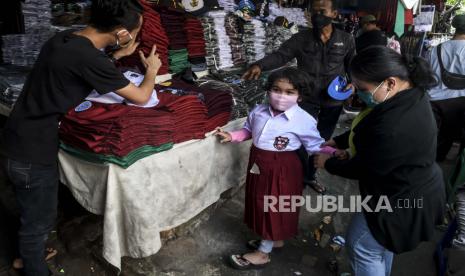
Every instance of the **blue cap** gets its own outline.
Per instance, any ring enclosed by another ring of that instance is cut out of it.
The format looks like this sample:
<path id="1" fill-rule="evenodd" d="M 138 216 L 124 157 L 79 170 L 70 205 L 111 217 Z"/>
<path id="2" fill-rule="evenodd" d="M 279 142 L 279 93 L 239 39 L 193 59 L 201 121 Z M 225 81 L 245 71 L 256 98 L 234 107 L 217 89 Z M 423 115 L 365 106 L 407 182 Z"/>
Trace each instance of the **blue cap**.
<path id="1" fill-rule="evenodd" d="M 346 90 L 345 92 L 344 88 L 347 86 L 347 82 L 345 78 L 340 76 L 337 76 L 330 84 L 328 88 L 328 93 L 330 97 L 336 100 L 342 101 L 347 99 L 351 96 L 353 92 L 352 89 Z"/>

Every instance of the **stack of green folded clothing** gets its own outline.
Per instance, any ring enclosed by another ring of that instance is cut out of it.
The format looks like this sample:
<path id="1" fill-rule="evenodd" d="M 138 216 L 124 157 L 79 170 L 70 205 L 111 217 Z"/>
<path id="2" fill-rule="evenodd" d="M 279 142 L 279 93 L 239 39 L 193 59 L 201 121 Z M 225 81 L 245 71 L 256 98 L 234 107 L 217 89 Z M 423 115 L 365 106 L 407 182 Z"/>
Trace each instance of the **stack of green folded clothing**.
<path id="1" fill-rule="evenodd" d="M 134 150 L 127 155 L 123 157 L 119 157 L 114 155 L 109 155 L 99 154 L 75 148 L 65 144 L 61 143 L 60 146 L 63 150 L 76 157 L 80 159 L 88 161 L 94 163 L 105 164 L 112 163 L 126 169 L 137 161 L 148 156 L 165 151 L 169 150 L 173 147 L 173 143 L 169 143 L 158 146 L 150 146 L 146 145 Z"/>
<path id="2" fill-rule="evenodd" d="M 176 74 L 181 72 L 185 69 L 190 66 L 188 59 L 188 53 L 187 49 L 181 49 L 179 50 L 169 50 L 169 68 L 171 73 Z"/>

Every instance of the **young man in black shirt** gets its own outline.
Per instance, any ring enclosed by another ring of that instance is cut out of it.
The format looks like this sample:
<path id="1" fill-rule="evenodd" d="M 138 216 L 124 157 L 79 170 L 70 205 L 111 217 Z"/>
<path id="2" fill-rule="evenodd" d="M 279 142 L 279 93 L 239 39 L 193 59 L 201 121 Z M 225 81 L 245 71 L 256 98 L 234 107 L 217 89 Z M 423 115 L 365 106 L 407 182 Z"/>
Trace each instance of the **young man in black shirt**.
<path id="1" fill-rule="evenodd" d="M 318 119 L 318 129 L 322 137 L 326 140 L 330 139 L 335 128 L 341 112 L 343 102 L 335 100 L 329 97 L 327 89 L 331 81 L 337 76 L 346 76 L 350 61 L 355 54 L 355 42 L 351 35 L 334 27 L 332 23 L 338 14 L 337 7 L 337 0 L 312 0 L 311 16 L 313 29 L 299 32 L 292 37 L 281 46 L 279 50 L 254 63 L 244 75 L 243 79 L 257 79 L 263 71 L 279 68 L 296 57 L 299 69 L 310 75 L 309 81 L 314 89 L 308 95 L 304 95 L 304 100 L 301 106 L 310 114 Z M 324 192 L 325 188 L 315 180 L 314 174 L 313 161 L 308 162 L 308 156 L 305 150 L 300 153 L 305 170 L 305 184 L 309 185 L 319 192 Z M 354 87 L 350 83 L 347 89 Z"/>
<path id="2" fill-rule="evenodd" d="M 147 57 L 140 51 L 140 57 L 146 69 L 145 79 L 139 87 L 129 82 L 115 66 L 113 60 L 132 54 L 139 44 L 135 40 L 142 23 L 142 7 L 137 0 L 94 0 L 91 7 L 91 17 L 89 26 L 80 31 L 65 31 L 58 34 L 45 43 L 19 98 L 6 124 L 1 137 L 6 157 L 4 163 L 9 179 L 13 183 L 20 212 L 19 253 L 23 262 L 24 274 L 28 276 L 42 276 L 50 274 L 44 259 L 45 244 L 48 234 L 55 222 L 57 210 L 57 194 L 59 178 L 57 160 L 59 142 L 58 135 L 58 126 L 62 115 L 85 99 L 93 89 L 103 94 L 113 91 L 130 101 L 140 105 L 146 103 L 152 94 L 156 75 L 161 65 L 155 46 Z M 109 57 L 101 50 L 113 45 L 117 50 Z"/>

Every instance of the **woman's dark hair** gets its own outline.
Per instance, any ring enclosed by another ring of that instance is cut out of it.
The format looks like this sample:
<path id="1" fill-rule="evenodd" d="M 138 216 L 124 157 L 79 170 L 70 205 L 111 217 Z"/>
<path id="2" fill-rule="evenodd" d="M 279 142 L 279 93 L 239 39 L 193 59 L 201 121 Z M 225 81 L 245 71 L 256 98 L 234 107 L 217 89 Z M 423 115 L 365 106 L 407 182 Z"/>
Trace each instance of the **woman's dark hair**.
<path id="1" fill-rule="evenodd" d="M 270 91 L 274 83 L 278 80 L 288 80 L 290 84 L 292 84 L 295 89 L 298 90 L 300 96 L 305 97 L 309 95 L 311 91 L 311 86 L 309 80 L 310 78 L 308 74 L 301 70 L 294 68 L 289 67 L 276 71 L 269 75 L 265 88 Z"/>
<path id="2" fill-rule="evenodd" d="M 131 31 L 138 27 L 140 22 L 140 17 L 143 11 L 142 5 L 136 0 L 92 0 L 90 21 L 89 24 L 101 32 L 110 32 L 119 27 L 123 27 L 130 31 Z"/>
<path id="3" fill-rule="evenodd" d="M 397 77 L 403 80 L 412 82 L 414 86 L 425 90 L 430 88 L 436 86 L 438 82 L 432 70 L 430 65 L 425 59 L 408 55 L 404 56 L 389 48 L 384 46 L 372 46 L 365 49 L 355 56 L 352 61 L 350 67 L 350 73 L 353 78 L 363 81 L 376 84 L 380 83 L 390 77 Z"/>

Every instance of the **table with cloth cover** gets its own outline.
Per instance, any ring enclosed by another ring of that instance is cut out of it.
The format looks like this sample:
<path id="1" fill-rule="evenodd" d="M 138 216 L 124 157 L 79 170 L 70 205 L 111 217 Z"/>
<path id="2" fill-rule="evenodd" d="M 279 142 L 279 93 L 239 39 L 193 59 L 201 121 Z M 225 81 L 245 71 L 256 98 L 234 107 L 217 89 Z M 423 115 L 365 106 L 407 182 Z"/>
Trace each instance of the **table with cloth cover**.
<path id="1" fill-rule="evenodd" d="M 222 193 L 245 182 L 246 171 L 251 141 L 238 144 L 220 144 L 217 138 L 209 132 L 203 140 L 193 140 L 177 144 L 170 150 L 141 159 L 126 169 L 113 164 L 97 164 L 79 159 L 61 150 L 59 151 L 60 179 L 69 189 L 78 202 L 89 211 L 95 214 L 103 215 L 103 257 L 114 266 L 121 270 L 121 257 L 143 258 L 157 253 L 162 246 L 160 232 L 172 229 L 188 221 L 219 200 Z M 242 118 L 228 123 L 224 130 L 233 130 L 241 128 L 246 118 Z"/>

